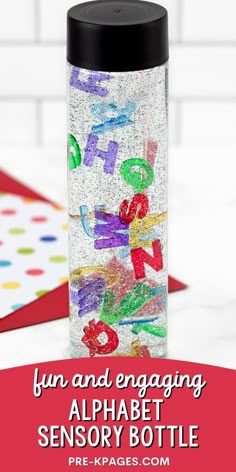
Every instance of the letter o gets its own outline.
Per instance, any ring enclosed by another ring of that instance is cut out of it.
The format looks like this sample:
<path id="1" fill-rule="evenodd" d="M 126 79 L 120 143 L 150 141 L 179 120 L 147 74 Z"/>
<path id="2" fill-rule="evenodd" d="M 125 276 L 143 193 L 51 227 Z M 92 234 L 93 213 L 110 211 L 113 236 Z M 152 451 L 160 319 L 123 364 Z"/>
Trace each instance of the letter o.
<path id="1" fill-rule="evenodd" d="M 98 427 L 96 426 L 92 426 L 88 431 L 88 444 L 92 447 L 97 447 L 99 445 L 100 441 L 100 432 Z M 95 437 L 93 440 L 93 436 L 95 435 Z"/>
<path id="2" fill-rule="evenodd" d="M 144 447 L 150 447 L 153 443 L 154 437 L 154 433 L 151 427 L 147 426 L 143 428 L 141 435 L 141 442 Z M 149 434 L 149 440 L 146 440 L 146 435 Z"/>

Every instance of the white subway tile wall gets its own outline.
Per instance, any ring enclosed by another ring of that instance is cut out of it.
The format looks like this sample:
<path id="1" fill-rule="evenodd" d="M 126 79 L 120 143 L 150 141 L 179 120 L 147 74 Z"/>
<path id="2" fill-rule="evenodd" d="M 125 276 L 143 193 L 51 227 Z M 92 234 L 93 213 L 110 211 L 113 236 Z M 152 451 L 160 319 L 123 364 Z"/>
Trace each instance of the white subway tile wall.
<path id="1" fill-rule="evenodd" d="M 197 47 L 182 44 L 171 47 L 171 55 L 170 92 L 173 97 L 183 100 L 187 99 L 206 98 L 213 98 L 217 100 L 225 98 L 236 97 L 236 45 L 230 47 L 216 46 L 205 46 L 201 45 Z"/>
<path id="2" fill-rule="evenodd" d="M 66 10 L 79 1 L 72 0 L 5 0 L 1 0 L 0 35 L 0 145 L 7 145 L 11 136 L 11 145 L 22 146 L 40 145 L 45 147 L 65 145 L 66 138 L 65 75 L 65 62 Z M 236 119 L 236 30 L 235 26 L 236 8 L 235 0 L 224 0 L 224 22 L 222 11 L 222 2 L 218 0 L 159 0 L 169 11 L 170 37 L 170 141 L 171 145 L 213 145 L 224 146 L 226 141 L 230 144 L 236 144 L 236 134 L 233 129 Z"/>
<path id="3" fill-rule="evenodd" d="M 67 10 L 71 7 L 82 2 L 79 0 L 35 0 L 39 2 L 40 22 L 39 37 L 41 41 L 64 42 L 66 35 L 66 18 Z"/>
<path id="4" fill-rule="evenodd" d="M 67 121 L 66 104 L 65 100 L 63 101 L 53 100 L 55 101 L 44 100 L 42 103 L 41 117 L 42 119 L 42 142 L 46 145 L 66 145 L 67 127 Z"/>
<path id="5" fill-rule="evenodd" d="M 14 143 L 24 146 L 30 145 L 34 145 L 36 140 L 36 134 L 37 130 L 36 125 L 36 110 L 37 106 L 34 100 L 18 100 L 12 99 L 10 100 L 2 101 L 0 107 L 0 146 L 8 146 L 9 150 Z"/>
<path id="6" fill-rule="evenodd" d="M 0 78 L 0 96 L 5 98 L 12 97 L 42 98 L 61 97 L 65 95 L 65 57 L 64 47 L 60 46 L 51 46 L 36 43 L 38 44 L 22 45 L 13 47 L 9 46 L 0 46 L 0 65 L 1 69 Z"/>
<path id="7" fill-rule="evenodd" d="M 179 24 L 178 9 L 181 7 L 180 4 L 182 0 L 164 0 L 156 1 L 154 0 L 154 3 L 156 3 L 160 4 L 166 8 L 168 9 L 169 15 L 169 28 L 170 40 L 173 42 L 178 40 Z"/>
<path id="8" fill-rule="evenodd" d="M 236 9 L 235 0 L 224 0 L 224 2 L 217 0 L 183 0 L 183 26 L 182 39 L 185 41 L 192 41 L 227 42 L 236 41 L 236 30 L 235 25 Z"/>
<path id="9" fill-rule="evenodd" d="M 236 117 L 236 100 L 231 103 L 219 103 L 205 102 L 203 105 L 202 101 L 194 103 L 184 103 L 182 113 L 183 126 L 182 129 L 182 139 L 185 144 L 189 145 L 194 144 L 198 145 L 200 139 L 201 145 L 211 145 L 217 148 L 220 144 L 226 146 L 231 145 L 236 146 L 236 135 L 235 131 Z M 203 111 L 203 107 L 204 105 L 204 113 Z"/>
<path id="10" fill-rule="evenodd" d="M 24 41 L 33 41 L 35 38 L 35 4 L 34 0 L 10 0 L 1 0 L 0 28 L 0 41 L 7 41 L 11 42 Z"/>

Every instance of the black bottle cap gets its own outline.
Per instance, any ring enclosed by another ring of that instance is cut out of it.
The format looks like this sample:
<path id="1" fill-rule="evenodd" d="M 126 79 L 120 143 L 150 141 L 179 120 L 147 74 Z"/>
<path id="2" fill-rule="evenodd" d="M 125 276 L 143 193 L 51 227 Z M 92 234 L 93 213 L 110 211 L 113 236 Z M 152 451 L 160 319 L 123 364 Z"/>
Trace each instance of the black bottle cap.
<path id="1" fill-rule="evenodd" d="M 87 69 L 111 72 L 133 71 L 147 69 L 164 64 L 169 59 L 168 30 L 168 14 L 165 8 L 154 3 L 137 0 L 101 0 L 83 3 L 73 7 L 68 11 L 67 52 L 67 59 L 70 64 Z"/>

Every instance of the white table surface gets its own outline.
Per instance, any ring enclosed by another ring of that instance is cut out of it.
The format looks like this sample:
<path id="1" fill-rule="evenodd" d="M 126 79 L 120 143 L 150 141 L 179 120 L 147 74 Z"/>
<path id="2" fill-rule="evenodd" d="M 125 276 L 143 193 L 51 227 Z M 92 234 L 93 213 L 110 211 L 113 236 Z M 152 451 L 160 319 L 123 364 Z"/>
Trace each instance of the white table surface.
<path id="1" fill-rule="evenodd" d="M 236 369 L 236 205 L 236 186 L 235 182 L 236 158 L 236 149 L 186 149 L 176 148 L 170 150 L 170 178 L 169 205 L 170 211 L 169 234 L 169 273 L 189 284 L 189 290 L 169 295 L 169 358 L 203 363 Z M 65 319 L 0 334 L 0 369 L 39 362 L 69 358 L 69 319 Z M 0 166 L 10 173 L 60 204 L 66 205 L 66 157 L 63 149 L 0 149 Z"/>

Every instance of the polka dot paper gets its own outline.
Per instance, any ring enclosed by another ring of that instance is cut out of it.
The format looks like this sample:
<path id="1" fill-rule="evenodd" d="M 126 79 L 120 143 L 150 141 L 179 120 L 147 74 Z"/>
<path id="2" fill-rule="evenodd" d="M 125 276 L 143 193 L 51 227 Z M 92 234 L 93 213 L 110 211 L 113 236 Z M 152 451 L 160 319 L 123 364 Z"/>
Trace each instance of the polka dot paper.
<path id="1" fill-rule="evenodd" d="M 68 265 L 67 255 L 68 237 L 66 212 L 60 207 L 48 203 L 4 193 L 0 195 L 0 318 L 4 318 L 13 312 L 34 301 L 67 281 Z"/>

